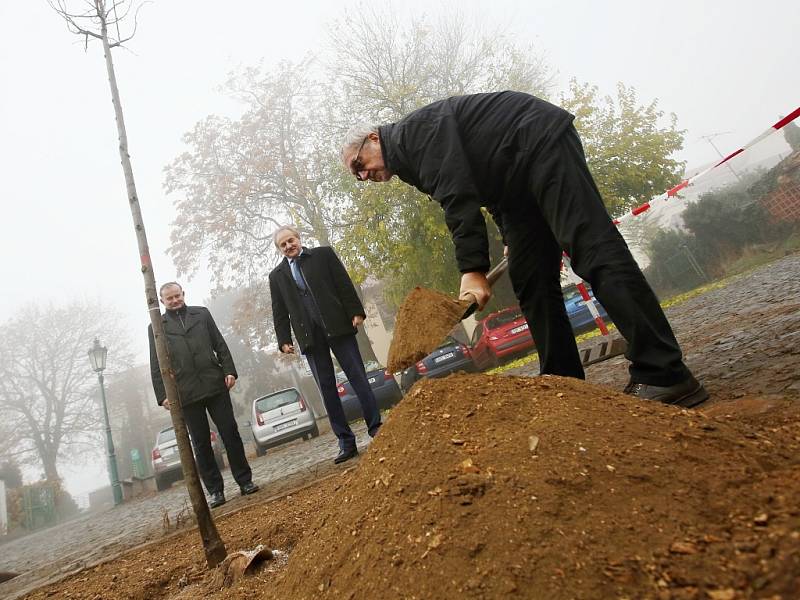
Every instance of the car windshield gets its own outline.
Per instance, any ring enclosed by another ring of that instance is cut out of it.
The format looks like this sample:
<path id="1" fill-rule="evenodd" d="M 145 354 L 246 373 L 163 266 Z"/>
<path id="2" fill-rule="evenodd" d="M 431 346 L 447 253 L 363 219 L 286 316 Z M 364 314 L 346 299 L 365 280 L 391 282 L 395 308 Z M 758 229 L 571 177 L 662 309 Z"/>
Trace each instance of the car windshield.
<path id="1" fill-rule="evenodd" d="M 489 318 L 485 326 L 489 329 L 493 329 L 512 322 L 520 318 L 523 315 L 519 309 L 515 309 L 502 312 Z"/>
<path id="2" fill-rule="evenodd" d="M 379 362 L 374 361 L 370 361 L 366 363 L 365 362 L 364 368 L 365 366 L 365 371 L 368 372 L 378 370 L 383 370 L 383 366 L 378 363 Z"/>
<path id="3" fill-rule="evenodd" d="M 256 401 L 256 409 L 260 412 L 266 412 L 290 404 L 297 402 L 299 394 L 294 388 L 280 392 L 261 398 Z"/>
<path id="4" fill-rule="evenodd" d="M 169 441 L 175 440 L 175 432 L 173 428 L 169 428 L 160 432 L 158 436 L 158 445 Z"/>

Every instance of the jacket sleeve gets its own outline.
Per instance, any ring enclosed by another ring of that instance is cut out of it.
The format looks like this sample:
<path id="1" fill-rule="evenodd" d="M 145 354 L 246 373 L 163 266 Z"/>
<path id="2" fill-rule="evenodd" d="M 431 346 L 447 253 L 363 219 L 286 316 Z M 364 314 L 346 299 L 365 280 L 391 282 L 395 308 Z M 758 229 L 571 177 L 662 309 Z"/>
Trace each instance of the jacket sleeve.
<path id="1" fill-rule="evenodd" d="M 336 293 L 344 308 L 348 316 L 351 318 L 358 315 L 366 319 L 366 313 L 350 276 L 338 256 L 332 248 L 327 248 L 329 256 L 328 260 L 328 264 L 336 289 Z"/>
<path id="2" fill-rule="evenodd" d="M 473 180 L 472 169 L 461 141 L 458 125 L 453 115 L 444 114 L 429 118 L 404 121 L 398 134 L 400 143 L 413 164 L 423 191 L 429 194 L 440 203 L 444 210 L 445 220 L 453 238 L 457 263 L 461 272 L 478 271 L 487 272 L 490 265 L 486 224 L 481 210 L 482 200 L 478 188 Z"/>
<path id="3" fill-rule="evenodd" d="M 225 375 L 232 375 L 238 379 L 238 376 L 231 353 L 210 312 L 207 308 L 204 310 L 208 329 L 213 349 L 216 354 Z"/>
<path id="4" fill-rule="evenodd" d="M 148 334 L 150 354 L 150 364 L 151 378 L 156 400 L 160 407 L 166 398 L 166 391 L 161 374 L 160 367 L 157 355 L 152 325 L 148 325 Z"/>
<path id="5" fill-rule="evenodd" d="M 284 344 L 292 344 L 290 317 L 286 303 L 281 292 L 280 286 L 276 279 L 278 276 L 278 271 L 274 271 L 269 275 L 269 280 L 273 319 L 277 340 L 278 348 L 280 351 Z"/>

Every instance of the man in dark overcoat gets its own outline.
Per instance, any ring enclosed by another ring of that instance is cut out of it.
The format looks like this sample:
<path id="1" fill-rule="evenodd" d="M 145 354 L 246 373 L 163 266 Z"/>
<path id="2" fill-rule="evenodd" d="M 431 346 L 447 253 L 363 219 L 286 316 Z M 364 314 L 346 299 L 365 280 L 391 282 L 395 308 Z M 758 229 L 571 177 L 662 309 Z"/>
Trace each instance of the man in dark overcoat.
<path id="1" fill-rule="evenodd" d="M 228 347 L 208 309 L 200 306 L 186 306 L 183 290 L 177 282 L 170 282 L 161 286 L 160 297 L 166 308 L 162 321 L 172 367 L 176 380 L 182 412 L 190 435 L 199 472 L 210 498 L 209 507 L 214 508 L 225 503 L 223 478 L 214 457 L 207 414 L 211 416 L 223 441 L 232 475 L 239 486 L 242 495 L 252 494 L 260 489 L 252 481 L 252 475 L 234 416 L 229 390 L 234 386 L 238 375 Z M 170 409 L 156 352 L 152 326 L 148 326 L 152 383 L 158 404 Z"/>
<path id="2" fill-rule="evenodd" d="M 481 208 L 486 207 L 500 228 L 508 253 L 510 279 L 538 349 L 541 373 L 584 378 L 584 373 L 561 293 L 559 273 L 563 249 L 570 257 L 574 271 L 591 285 L 595 295 L 627 341 L 630 379 L 625 391 L 638 397 L 691 408 L 705 400 L 708 394 L 683 363 L 681 350 L 657 299 L 608 214 L 585 161 L 584 152 L 569 112 L 528 94 L 508 91 L 452 97 L 420 108 L 395 123 L 379 126 L 365 125 L 353 127 L 345 137 L 341 155 L 344 164 L 357 179 L 384 183 L 394 175 L 440 202 L 454 241 L 457 261 L 461 274 L 461 298 L 474 297 L 482 308 L 492 293 L 485 276 L 489 268 L 488 238 Z"/>
<path id="3" fill-rule="evenodd" d="M 293 332 L 301 353 L 305 356 L 321 393 L 332 429 L 339 441 L 339 453 L 335 459 L 337 465 L 358 455 L 355 437 L 347 422 L 337 390 L 337 384 L 331 355 L 332 351 L 357 395 L 370 436 L 374 437 L 381 425 L 381 417 L 374 394 L 369 384 L 356 338 L 357 329 L 364 321 L 365 311 L 347 271 L 332 248 L 325 246 L 310 248 L 302 246 L 299 232 L 291 226 L 282 226 L 273 233 L 274 244 L 285 257 L 269 276 L 273 316 L 279 350 L 284 353 L 296 353 L 292 337 Z"/>

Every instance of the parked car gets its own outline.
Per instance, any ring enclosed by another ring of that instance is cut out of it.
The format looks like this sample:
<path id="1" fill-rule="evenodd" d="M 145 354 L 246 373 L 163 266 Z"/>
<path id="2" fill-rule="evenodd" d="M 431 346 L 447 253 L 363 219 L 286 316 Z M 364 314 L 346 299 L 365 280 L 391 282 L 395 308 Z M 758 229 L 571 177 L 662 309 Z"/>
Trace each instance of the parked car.
<path id="1" fill-rule="evenodd" d="M 368 382 L 375 396 L 380 411 L 394 406 L 402 397 L 402 393 L 392 373 L 375 361 L 371 361 L 364 364 Z M 357 420 L 363 416 L 359 401 L 345 373 L 341 371 L 337 373 L 337 391 L 342 403 L 345 415 L 348 421 Z"/>
<path id="2" fill-rule="evenodd" d="M 166 489 L 174 482 L 182 479 L 183 475 L 174 428 L 170 426 L 162 429 L 157 435 L 156 442 L 151 454 L 152 458 L 152 465 L 155 476 L 156 485 L 158 492 Z M 212 429 L 210 434 L 213 453 L 218 466 L 222 470 L 225 465 L 223 451 L 224 449 L 220 437 L 217 432 Z"/>
<path id="3" fill-rule="evenodd" d="M 497 366 L 501 361 L 528 353 L 536 348 L 526 320 L 519 307 L 516 306 L 492 313 L 478 322 L 471 338 L 471 349 L 473 361 L 478 369 L 483 370 Z"/>
<path id="4" fill-rule="evenodd" d="M 578 334 L 587 332 L 596 327 L 596 324 L 592 315 L 576 286 L 571 285 L 563 288 L 562 292 L 564 297 L 565 307 L 574 332 Z M 607 324 L 611 322 L 607 313 L 600 303 L 596 301 L 594 301 L 600 315 Z M 591 298 L 594 299 L 594 294 L 587 284 L 587 290 Z"/>
<path id="5" fill-rule="evenodd" d="M 418 380 L 424 377 L 434 378 L 443 377 L 457 371 L 474 372 L 476 367 L 472 359 L 470 347 L 452 338 L 448 338 L 445 342 L 416 364 L 401 373 L 401 388 L 405 392 Z"/>
<path id="6" fill-rule="evenodd" d="M 477 323 L 471 339 L 472 357 L 478 369 L 482 370 L 494 367 L 506 360 L 532 352 L 536 348 L 529 330 L 529 326 L 519 307 L 515 306 L 492 313 Z M 576 286 L 570 285 L 562 289 L 566 311 L 574 333 L 579 334 L 591 330 L 596 324 L 592 315 Z M 609 323 L 607 312 L 600 304 L 596 303 L 600 316 Z M 594 298 L 592 291 L 588 289 L 589 297 Z"/>
<path id="7" fill-rule="evenodd" d="M 312 407 L 305 400 L 302 395 L 296 388 L 292 387 L 274 392 L 254 400 L 252 406 L 252 420 L 251 424 L 257 455 L 262 457 L 268 448 L 276 446 L 298 438 L 310 439 L 318 436 L 319 432 L 315 414 Z"/>

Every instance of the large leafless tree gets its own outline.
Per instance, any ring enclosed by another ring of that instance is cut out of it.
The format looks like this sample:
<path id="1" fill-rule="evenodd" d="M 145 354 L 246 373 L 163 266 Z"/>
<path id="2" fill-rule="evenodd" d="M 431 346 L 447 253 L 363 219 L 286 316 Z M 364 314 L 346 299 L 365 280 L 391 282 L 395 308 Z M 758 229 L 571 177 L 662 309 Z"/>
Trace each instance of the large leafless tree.
<path id="1" fill-rule="evenodd" d="M 101 432 L 101 415 L 98 399 L 97 381 L 91 370 L 87 354 L 95 336 L 101 336 L 112 350 L 109 372 L 119 371 L 129 366 L 132 360 L 128 335 L 117 312 L 102 304 L 76 301 L 63 306 L 28 306 L 0 327 L 0 419 L 7 429 L 4 442 L 10 445 L 8 452 L 26 464 L 39 466 L 48 483 L 56 484 L 60 481 L 59 463 L 85 460 L 87 450 L 96 444 Z"/>

